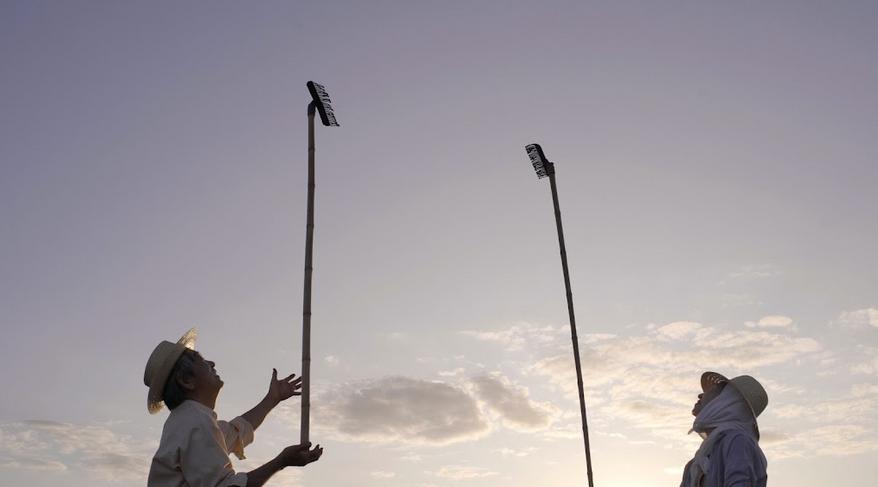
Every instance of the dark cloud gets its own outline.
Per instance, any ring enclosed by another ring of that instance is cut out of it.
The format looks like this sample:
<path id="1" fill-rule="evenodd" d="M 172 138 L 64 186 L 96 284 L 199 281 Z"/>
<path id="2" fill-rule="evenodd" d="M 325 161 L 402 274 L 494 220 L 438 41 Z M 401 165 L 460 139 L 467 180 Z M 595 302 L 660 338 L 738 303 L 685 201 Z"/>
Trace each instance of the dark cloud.
<path id="1" fill-rule="evenodd" d="M 352 385 L 344 385 L 321 395 L 318 406 L 314 409 L 318 424 L 329 427 L 333 432 L 348 440 L 371 441 L 392 441 L 423 444 L 446 444 L 480 437 L 487 433 L 489 428 L 474 399 L 462 389 L 449 384 L 401 377 L 391 377 Z"/>
<path id="2" fill-rule="evenodd" d="M 515 386 L 503 377 L 486 375 L 472 378 L 472 382 L 477 396 L 489 407 L 500 415 L 507 426 L 517 429 L 531 430 L 540 429 L 548 426 L 552 421 L 552 408 L 544 404 L 538 404 L 529 399 L 527 389 Z"/>

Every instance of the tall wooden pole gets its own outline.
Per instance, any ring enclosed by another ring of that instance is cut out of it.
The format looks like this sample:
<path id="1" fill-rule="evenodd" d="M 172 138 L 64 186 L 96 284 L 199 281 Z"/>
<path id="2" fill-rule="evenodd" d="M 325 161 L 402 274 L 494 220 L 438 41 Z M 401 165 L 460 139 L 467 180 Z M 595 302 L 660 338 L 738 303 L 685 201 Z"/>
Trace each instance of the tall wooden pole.
<path id="1" fill-rule="evenodd" d="M 300 437 L 300 443 L 306 445 L 309 441 L 310 390 L 310 372 L 311 356 L 310 352 L 311 318 L 311 292 L 313 268 L 312 264 L 313 250 L 315 174 L 315 147 L 314 132 L 315 104 L 313 100 L 308 106 L 308 181 L 306 239 L 304 276 L 304 287 L 302 341 L 302 383 Z"/>
<path id="2" fill-rule="evenodd" d="M 585 453 L 586 457 L 588 486 L 593 487 L 593 478 L 588 431 L 580 357 L 576 327 L 572 293 L 568 268 L 566 248 L 564 239 L 560 209 L 555 178 L 554 167 L 549 170 L 549 176 L 553 200 L 556 223 L 559 242 L 568 309 L 577 380 Z"/>

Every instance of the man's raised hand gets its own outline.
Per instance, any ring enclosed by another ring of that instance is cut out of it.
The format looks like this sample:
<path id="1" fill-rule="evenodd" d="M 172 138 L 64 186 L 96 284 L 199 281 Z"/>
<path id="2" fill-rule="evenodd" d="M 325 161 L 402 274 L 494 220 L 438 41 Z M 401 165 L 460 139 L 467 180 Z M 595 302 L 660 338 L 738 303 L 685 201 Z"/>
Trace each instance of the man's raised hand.
<path id="1" fill-rule="evenodd" d="M 277 370 L 273 369 L 272 377 L 266 398 L 276 404 L 291 397 L 301 395 L 301 391 L 302 377 L 296 378 L 296 374 L 292 374 L 282 379 L 277 379 Z"/>
<path id="2" fill-rule="evenodd" d="M 311 444 L 309 441 L 307 444 L 300 444 L 287 447 L 279 454 L 277 458 L 283 466 L 295 466 L 302 467 L 319 459 L 323 453 L 323 449 L 319 444 L 309 451 Z"/>

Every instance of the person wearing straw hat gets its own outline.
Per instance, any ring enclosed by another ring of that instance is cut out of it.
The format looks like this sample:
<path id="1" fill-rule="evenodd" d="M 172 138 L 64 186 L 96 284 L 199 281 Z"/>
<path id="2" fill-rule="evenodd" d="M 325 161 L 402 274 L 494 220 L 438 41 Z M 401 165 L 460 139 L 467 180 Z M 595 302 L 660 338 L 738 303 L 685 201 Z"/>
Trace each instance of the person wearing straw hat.
<path id="1" fill-rule="evenodd" d="M 705 372 L 701 377 L 701 392 L 692 410 L 695 419 L 691 430 L 696 432 L 704 439 L 693 459 L 685 465 L 681 487 L 765 487 L 767 483 L 767 461 L 758 443 L 760 437 L 757 418 L 764 410 L 768 403 L 767 393 L 759 382 L 751 376 L 745 375 L 729 379 L 717 372 Z"/>
<path id="2" fill-rule="evenodd" d="M 223 383 L 215 368 L 215 363 L 206 359 L 194 349 L 196 334 L 194 327 L 175 343 L 163 341 L 157 345 L 148 360 L 144 374 L 144 384 L 148 387 L 147 404 L 149 413 L 156 414 L 166 404 L 171 411 L 165 422 L 159 447 L 152 460 L 148 478 L 148 487 L 256 487 L 264 485 L 273 474 L 287 466 L 304 466 L 319 459 L 323 450 L 319 445 L 310 450 L 310 444 L 289 446 L 273 459 L 250 472 L 235 472 L 228 456 L 232 452 L 240 459 L 244 459 L 244 447 L 253 441 L 254 433 L 269 412 L 280 402 L 300 394 L 301 378 L 296 378 L 294 374 L 282 379 L 277 379 L 277 370 L 273 371 L 267 394 L 255 407 L 229 422 L 218 421 L 214 409 L 217 397 Z"/>

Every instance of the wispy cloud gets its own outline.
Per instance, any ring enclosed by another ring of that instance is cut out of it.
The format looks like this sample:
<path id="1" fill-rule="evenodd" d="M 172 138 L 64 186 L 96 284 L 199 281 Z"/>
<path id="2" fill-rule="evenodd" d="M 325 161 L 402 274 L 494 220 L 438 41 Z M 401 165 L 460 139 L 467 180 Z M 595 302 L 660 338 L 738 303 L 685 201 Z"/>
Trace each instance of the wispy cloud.
<path id="1" fill-rule="evenodd" d="M 537 447 L 530 447 L 519 449 L 506 447 L 494 450 L 504 456 L 523 457 L 528 456 L 537 451 Z"/>
<path id="2" fill-rule="evenodd" d="M 750 328 L 754 328 L 758 327 L 765 328 L 779 328 L 788 327 L 793 324 L 792 318 L 782 315 L 769 315 L 761 318 L 755 322 L 746 322 L 745 325 Z"/>
<path id="3" fill-rule="evenodd" d="M 800 421 L 814 421 L 824 423 L 863 422 L 869 419 L 878 405 L 876 398 L 869 390 L 865 394 L 810 404 L 787 404 L 776 407 L 773 413 L 780 418 L 790 418 Z"/>
<path id="4" fill-rule="evenodd" d="M 26 470 L 43 471 L 63 471 L 67 470 L 67 466 L 62 462 L 54 460 L 48 460 L 36 458 L 6 458 L 4 459 L 0 459 L 0 468 L 22 469 Z"/>
<path id="5" fill-rule="evenodd" d="M 746 265 L 730 273 L 729 277 L 733 279 L 764 279 L 778 276 L 782 274 L 781 270 L 776 266 L 769 264 L 752 264 L 750 265 Z"/>
<path id="6" fill-rule="evenodd" d="M 437 373 L 440 377 L 457 377 L 463 375 L 465 372 L 465 368 L 460 367 L 450 370 L 444 370 Z"/>
<path id="7" fill-rule="evenodd" d="M 678 322 L 673 322 L 657 328 L 656 333 L 657 337 L 661 339 L 678 340 L 691 336 L 704 327 L 700 323 L 692 322 L 680 321 Z"/>
<path id="8" fill-rule="evenodd" d="M 856 384 L 852 386 L 851 391 L 852 396 L 857 397 L 861 397 L 874 395 L 878 395 L 878 384 L 871 383 L 873 384 Z"/>
<path id="9" fill-rule="evenodd" d="M 833 324 L 844 327 L 855 328 L 865 328 L 870 326 L 878 328 L 878 309 L 872 307 L 867 308 L 841 312 Z"/>
<path id="10" fill-rule="evenodd" d="M 849 371 L 854 374 L 863 375 L 874 375 L 878 374 L 878 348 L 864 345 L 860 345 L 854 349 L 852 354 L 853 358 L 849 367 Z"/>
<path id="11" fill-rule="evenodd" d="M 118 434 L 105 426 L 75 424 L 41 420 L 0 423 L 0 467 L 30 470 L 51 471 L 76 471 L 105 480 L 129 480 L 145 478 L 152 453 L 150 446 L 135 443 L 130 437 Z"/>
<path id="12" fill-rule="evenodd" d="M 878 450 L 878 440 L 872 427 L 863 424 L 847 423 L 811 426 L 761 442 L 766 454 L 775 459 L 792 458 L 811 458 L 817 456 L 842 456 L 859 454 Z"/>
<path id="13" fill-rule="evenodd" d="M 478 340 L 497 343 L 503 346 L 506 350 L 513 351 L 521 350 L 526 347 L 532 347 L 554 343 L 567 330 L 563 327 L 547 325 L 537 325 L 529 323 L 520 323 L 502 330 L 487 331 L 471 330 L 460 331 L 461 334 Z"/>
<path id="14" fill-rule="evenodd" d="M 449 465 L 441 467 L 438 471 L 432 473 L 436 476 L 457 481 L 489 477 L 498 475 L 498 472 L 492 471 L 490 469 L 478 467 L 458 465 Z"/>
<path id="15" fill-rule="evenodd" d="M 386 479 L 393 478 L 396 476 L 396 472 L 381 471 L 372 471 L 371 473 L 370 471 L 370 476 L 377 479 Z"/>
<path id="16" fill-rule="evenodd" d="M 685 435 L 692 422 L 690 411 L 699 391 L 698 378 L 704 369 L 713 369 L 731 376 L 746 373 L 759 377 L 773 398 L 760 423 L 763 428 L 763 447 L 778 459 L 795 455 L 841 455 L 872 450 L 878 440 L 875 429 L 878 387 L 861 382 L 840 397 L 815 401 L 807 399 L 809 389 L 798 383 L 779 380 L 779 374 L 765 372 L 779 368 L 795 368 L 800 375 L 805 366 L 818 370 L 826 361 L 837 357 L 813 338 L 799 335 L 790 318 L 783 315 L 763 316 L 751 326 L 722 326 L 684 321 L 649 326 L 630 336 L 583 336 L 581 343 L 584 381 L 591 419 L 598 425 L 640 430 L 667 445 L 688 450 L 697 439 Z M 572 358 L 563 336 L 558 335 L 557 347 L 547 343 L 520 349 L 528 365 L 521 368 L 528 374 L 546 379 L 546 383 L 564 393 L 569 401 L 576 401 L 576 382 Z M 866 374 L 878 373 L 878 353 L 869 347 L 859 346 L 859 372 Z M 577 419 L 571 417 L 539 434 L 548 437 L 576 437 Z M 822 446 L 805 445 L 810 435 L 817 435 L 827 443 Z M 513 334 L 523 335 L 520 325 Z M 505 341 L 487 340 L 504 346 Z M 508 336 L 501 331 L 490 336 Z M 843 442 L 844 435 L 851 435 L 847 443 Z"/>

